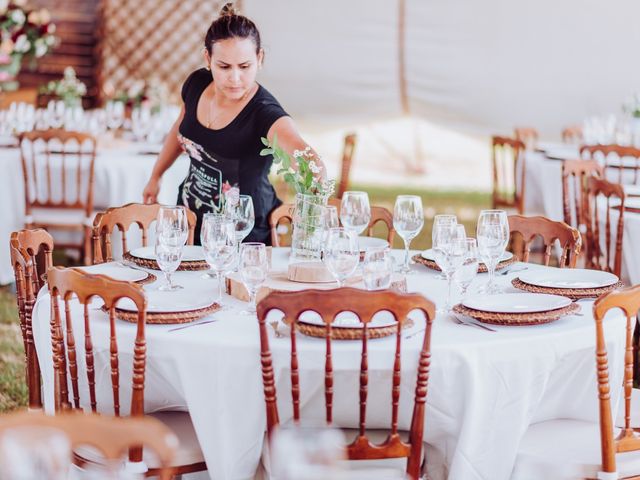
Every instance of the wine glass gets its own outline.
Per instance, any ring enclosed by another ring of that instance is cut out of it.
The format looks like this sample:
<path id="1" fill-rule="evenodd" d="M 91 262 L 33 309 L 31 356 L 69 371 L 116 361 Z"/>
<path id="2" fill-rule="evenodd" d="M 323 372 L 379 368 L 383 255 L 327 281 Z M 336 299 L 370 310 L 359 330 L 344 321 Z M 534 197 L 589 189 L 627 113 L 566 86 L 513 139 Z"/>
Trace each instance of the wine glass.
<path id="1" fill-rule="evenodd" d="M 65 118 L 65 111 L 66 107 L 63 101 L 58 101 L 52 100 L 47 103 L 47 111 L 48 123 L 51 127 L 55 129 L 59 129 L 63 127 Z"/>
<path id="2" fill-rule="evenodd" d="M 144 141 L 150 133 L 152 117 L 150 108 L 143 106 L 132 109 L 131 115 L 131 126 L 133 134 L 138 141 Z"/>
<path id="3" fill-rule="evenodd" d="M 433 245 L 434 256 L 438 265 L 445 276 L 447 281 L 448 289 L 446 304 L 442 312 L 449 312 L 451 305 L 452 282 L 454 274 L 464 261 L 464 256 L 466 249 L 466 233 L 463 225 L 440 224 L 436 227 L 435 236 L 435 241 Z"/>
<path id="4" fill-rule="evenodd" d="M 105 111 L 107 116 L 107 127 L 112 130 L 116 130 L 122 126 L 124 122 L 125 118 L 125 112 L 124 103 L 120 101 L 111 100 L 106 103 L 105 107 Z"/>
<path id="5" fill-rule="evenodd" d="M 239 269 L 243 283 L 249 294 L 249 308 L 241 313 L 244 315 L 256 315 L 256 298 L 257 292 L 266 279 L 268 274 L 268 259 L 265 244 L 256 242 L 248 242 L 241 245 L 239 263 Z"/>
<path id="6" fill-rule="evenodd" d="M 389 247 L 381 247 L 367 248 L 365 252 L 363 267 L 363 282 L 367 290 L 381 290 L 390 288 L 393 267 L 393 263 Z"/>
<path id="7" fill-rule="evenodd" d="M 342 197 L 340 215 L 340 219 L 343 227 L 356 233 L 356 235 L 360 235 L 368 226 L 371 218 L 371 214 L 368 194 L 366 192 L 354 191 L 346 191 Z"/>
<path id="8" fill-rule="evenodd" d="M 357 237 L 355 232 L 342 227 L 329 229 L 327 239 L 323 253 L 323 261 L 336 280 L 339 288 L 343 286 L 346 279 L 354 273 L 359 263 L 359 249 Z"/>
<path id="9" fill-rule="evenodd" d="M 222 288 L 223 280 L 222 273 L 231 267 L 235 261 L 237 251 L 236 242 L 235 226 L 233 221 L 221 214 L 209 213 L 204 214 L 201 237 L 202 244 L 205 254 L 205 258 L 210 267 L 215 273 L 208 276 L 215 278 L 218 283 L 218 296 L 216 301 L 220 304 L 222 297 Z"/>
<path id="10" fill-rule="evenodd" d="M 423 227 L 424 223 L 424 218 L 422 202 L 420 196 L 408 195 L 399 195 L 396 199 L 394 210 L 393 219 L 394 228 L 404 242 L 405 252 L 404 263 L 401 272 L 407 274 L 411 272 L 409 265 L 409 247 L 412 240 L 416 237 Z"/>
<path id="11" fill-rule="evenodd" d="M 500 289 L 494 283 L 496 267 L 507 246 L 509 239 L 509 226 L 506 212 L 501 210 L 483 210 L 480 214 L 477 226 L 477 236 L 478 252 L 482 261 L 486 264 L 489 275 L 489 279 L 484 292 L 488 294 L 499 293 Z"/>
<path id="12" fill-rule="evenodd" d="M 185 207 L 181 206 L 161 206 L 158 211 L 156 223 L 156 241 L 155 246 L 156 260 L 167 281 L 167 285 L 162 285 L 159 289 L 165 291 L 174 291 L 184 287 L 172 284 L 171 279 L 171 275 L 178 267 L 182 258 L 183 248 L 186 242 L 188 235 L 188 225 Z"/>
<path id="13" fill-rule="evenodd" d="M 464 258 L 461 266 L 457 270 L 454 275 L 454 280 L 460 288 L 462 300 L 466 297 L 467 291 L 474 278 L 477 276 L 479 262 L 478 253 L 477 242 L 475 238 L 467 238 L 465 242 L 465 249 Z"/>
<path id="14" fill-rule="evenodd" d="M 449 225 L 453 225 L 457 224 L 457 219 L 456 215 L 448 214 L 439 214 L 435 215 L 432 228 L 432 247 L 435 242 L 435 233 L 438 225 L 443 224 Z M 446 278 L 444 274 L 441 271 L 436 278 L 440 280 L 445 280 Z"/>
<path id="15" fill-rule="evenodd" d="M 238 201 L 234 203 L 228 201 L 225 205 L 225 214 L 235 222 L 235 227 L 238 253 L 242 242 L 250 233 L 253 229 L 255 222 L 254 204 L 250 195 L 239 195 Z"/>

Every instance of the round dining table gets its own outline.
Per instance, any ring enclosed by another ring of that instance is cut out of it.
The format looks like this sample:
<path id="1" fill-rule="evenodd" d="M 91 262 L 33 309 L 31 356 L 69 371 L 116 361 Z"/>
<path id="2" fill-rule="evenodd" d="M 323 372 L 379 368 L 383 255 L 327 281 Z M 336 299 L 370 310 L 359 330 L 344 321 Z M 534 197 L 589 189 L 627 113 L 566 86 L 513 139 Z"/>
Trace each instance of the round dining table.
<path id="1" fill-rule="evenodd" d="M 521 439 L 530 424 L 560 418 L 598 422 L 595 352 L 595 332 L 591 301 L 580 301 L 580 311 L 553 322 L 532 326 L 490 326 L 494 331 L 457 323 L 447 313 L 438 313 L 433 323 L 430 370 L 424 430 L 429 478 L 501 480 L 510 478 Z M 253 479 L 259 469 L 265 440 L 266 418 L 261 372 L 259 328 L 255 315 L 242 315 L 247 304 L 225 293 L 221 310 L 189 325 L 146 325 L 147 352 L 145 398 L 146 412 L 169 410 L 189 411 L 212 480 Z M 334 376 L 334 425 L 346 428 L 357 428 L 361 341 L 333 340 L 332 345 Z M 366 422 L 369 428 L 390 428 L 392 375 L 396 339 L 392 336 L 369 341 L 369 391 Z M 324 369 L 326 340 L 297 334 L 302 419 L 311 423 L 324 421 Z M 414 311 L 412 324 L 402 334 L 402 373 L 399 428 L 408 431 L 412 413 L 419 354 L 423 341 L 424 315 Z M 109 360 L 109 322 L 98 302 L 90 307 L 99 409 L 108 414 L 113 412 Z M 42 373 L 46 410 L 53 410 L 53 372 L 50 333 L 50 295 L 45 289 L 39 293 L 33 316 L 33 330 Z M 277 333 L 269 327 L 269 341 L 273 357 L 281 424 L 291 420 L 290 339 L 281 333 L 282 324 Z M 626 323 L 622 315 L 612 311 L 605 321 L 611 385 L 621 385 Z M 160 294 L 180 299 L 183 294 L 214 300 L 217 292 L 215 281 L 202 278 L 202 272 L 175 272 L 174 281 L 186 288 L 175 292 L 158 292 L 159 281 L 145 285 L 150 300 Z M 417 263 L 406 277 L 408 292 L 419 292 L 442 307 L 446 297 L 446 281 L 437 273 Z M 121 392 L 129 394 L 135 324 L 117 320 Z M 516 292 L 510 282 L 522 270 L 552 268 L 516 262 L 505 274 L 497 274 L 498 284 L 507 292 Z M 273 248 L 272 268 L 277 271 L 286 270 L 289 248 Z M 71 300 L 71 311 L 77 339 L 83 333 L 82 308 Z M 488 280 L 486 274 L 479 274 L 470 287 L 474 292 Z M 83 342 L 77 342 L 80 373 L 84 371 Z M 611 389 L 615 405 L 621 389 Z M 86 391 L 81 396 L 81 404 L 88 405 Z M 403 252 L 393 251 L 399 260 Z"/>

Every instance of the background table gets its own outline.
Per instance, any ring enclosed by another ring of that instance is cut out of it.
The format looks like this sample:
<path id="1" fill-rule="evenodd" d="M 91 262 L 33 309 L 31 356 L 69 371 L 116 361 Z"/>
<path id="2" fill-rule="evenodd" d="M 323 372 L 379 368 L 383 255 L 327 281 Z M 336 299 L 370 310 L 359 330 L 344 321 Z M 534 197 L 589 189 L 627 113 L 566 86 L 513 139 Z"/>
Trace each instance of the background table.
<path id="1" fill-rule="evenodd" d="M 572 315 L 547 325 L 524 327 L 495 327 L 497 333 L 457 324 L 442 314 L 435 318 L 432 341 L 432 358 L 425 423 L 425 441 L 431 444 L 428 459 L 443 458 L 445 464 L 429 468 L 433 478 L 497 480 L 509 478 L 520 439 L 530 423 L 559 418 L 570 418 L 597 421 L 595 350 L 595 331 L 590 302 L 581 302 L 583 316 Z M 147 346 L 146 411 L 178 409 L 190 412 L 212 479 L 252 479 L 259 464 L 266 423 L 261 374 L 258 324 L 256 318 L 238 315 L 246 304 L 225 295 L 224 302 L 232 307 L 213 315 L 218 321 L 172 332 L 173 325 L 149 325 L 146 330 Z M 334 341 L 334 419 L 339 426 L 357 427 L 360 354 L 360 341 Z M 369 341 L 369 394 L 367 408 L 368 427 L 389 427 L 391 404 L 391 381 L 395 336 Z M 299 335 L 298 349 L 300 369 L 302 419 L 322 421 L 324 413 L 324 340 Z M 406 339 L 407 335 L 424 327 L 424 320 L 416 314 L 416 324 L 406 332 L 402 348 L 402 377 L 399 428 L 409 429 L 422 335 Z M 44 378 L 45 400 L 50 409 L 52 398 L 52 373 L 48 293 L 42 291 L 33 313 L 35 340 Z M 111 406 L 107 316 L 100 310 L 91 310 L 99 404 Z M 282 423 L 291 420 L 289 338 L 276 338 L 269 330 Z M 418 291 L 443 304 L 447 284 L 424 266 L 414 265 L 415 275 L 408 275 L 408 291 Z M 121 392 L 128 392 L 135 325 L 118 321 Z M 607 319 L 607 342 L 611 365 L 621 365 L 624 351 L 625 323 L 620 314 Z M 212 297 L 216 282 L 201 280 L 199 272 L 176 272 L 175 281 Z M 288 249 L 273 249 L 274 268 L 285 268 Z M 81 309 L 73 308 L 76 338 L 82 338 Z M 611 385 L 621 385 L 621 367 L 611 371 Z M 498 275 L 499 283 L 506 287 L 515 274 Z M 77 355 L 83 370 L 84 354 L 81 342 L 77 342 Z M 479 275 L 472 288 L 486 281 L 486 275 Z M 612 388 L 614 398 L 620 392 Z"/>
<path id="2" fill-rule="evenodd" d="M 145 150 L 145 145 L 132 143 L 122 143 L 118 148 L 98 148 L 95 164 L 94 209 L 100 211 L 110 207 L 123 205 L 130 202 L 142 202 L 142 191 L 149 178 L 157 156 L 139 153 Z M 6 284 L 14 281 L 8 245 L 11 232 L 24 228 L 24 202 L 25 198 L 23 176 L 19 150 L 15 148 L 0 148 L 0 167 L 2 171 L 0 178 L 0 204 L 3 212 L 0 218 L 0 238 L 4 239 L 5 244 L 0 250 L 0 284 Z M 160 203 L 175 204 L 179 185 L 186 176 L 189 163 L 187 156 L 181 156 L 164 175 L 158 199 Z"/>

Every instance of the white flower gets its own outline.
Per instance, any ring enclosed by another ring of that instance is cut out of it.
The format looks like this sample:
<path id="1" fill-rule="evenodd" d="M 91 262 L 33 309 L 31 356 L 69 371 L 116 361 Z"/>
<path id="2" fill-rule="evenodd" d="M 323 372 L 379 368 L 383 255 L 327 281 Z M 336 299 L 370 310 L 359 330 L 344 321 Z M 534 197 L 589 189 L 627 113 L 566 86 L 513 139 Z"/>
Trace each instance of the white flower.
<path id="1" fill-rule="evenodd" d="M 320 169 L 315 162 L 316 161 L 311 160 L 309 163 L 309 168 L 313 174 L 319 174 L 321 170 Z"/>
<path id="2" fill-rule="evenodd" d="M 41 23 L 41 17 L 39 11 L 34 10 L 29 14 L 27 18 L 29 22 L 38 25 Z"/>
<path id="3" fill-rule="evenodd" d="M 15 51 L 18 52 L 26 52 L 30 50 L 31 46 L 30 42 L 25 34 L 21 34 L 16 40 L 15 45 Z"/>
<path id="4" fill-rule="evenodd" d="M 25 7 L 27 2 L 27 0 L 13 0 L 13 4 L 19 7 Z"/>
<path id="5" fill-rule="evenodd" d="M 39 58 L 43 56 L 47 53 L 48 49 L 47 45 L 43 39 L 37 39 L 35 42 L 35 55 L 38 59 Z"/>
<path id="6" fill-rule="evenodd" d="M 42 8 L 39 13 L 40 13 L 40 19 L 42 24 L 46 24 L 50 22 L 51 20 L 51 16 L 48 10 L 44 8 Z"/>
<path id="7" fill-rule="evenodd" d="M 21 10 L 19 9 L 15 9 L 11 12 L 10 17 L 10 19 L 15 23 L 18 25 L 23 25 L 26 19 L 25 13 Z"/>
<path id="8" fill-rule="evenodd" d="M 55 37 L 52 35 L 47 35 L 45 38 L 45 43 L 50 47 L 54 45 L 55 41 Z M 50 24 L 50 28 L 52 24 Z"/>
<path id="9" fill-rule="evenodd" d="M 293 155 L 293 157 L 299 157 L 303 156 L 303 152 L 298 150 L 294 150 Z"/>

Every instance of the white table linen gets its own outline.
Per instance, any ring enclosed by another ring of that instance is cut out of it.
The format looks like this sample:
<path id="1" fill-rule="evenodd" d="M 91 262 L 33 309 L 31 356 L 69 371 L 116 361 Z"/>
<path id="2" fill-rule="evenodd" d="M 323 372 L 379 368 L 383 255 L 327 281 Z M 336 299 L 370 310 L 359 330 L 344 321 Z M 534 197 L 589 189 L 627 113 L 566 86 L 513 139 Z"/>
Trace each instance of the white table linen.
<path id="1" fill-rule="evenodd" d="M 94 210 L 101 211 L 114 206 L 119 206 L 132 202 L 142 202 L 142 191 L 149 178 L 157 156 L 139 153 L 144 145 L 139 146 L 133 143 L 116 148 L 98 148 L 95 164 Z M 19 150 L 15 148 L 0 148 L 0 167 L 2 171 L 0 178 L 0 205 L 2 205 L 2 213 L 0 217 L 0 238 L 5 239 L 5 246 L 0 249 L 0 284 L 6 284 L 14 281 L 13 271 L 11 267 L 8 243 L 11 232 L 24 228 L 25 222 L 25 200 L 23 176 Z M 178 186 L 185 177 L 188 169 L 188 158 L 182 155 L 163 176 L 159 197 L 159 203 L 175 204 L 178 193 Z"/>
<path id="2" fill-rule="evenodd" d="M 526 170 L 525 179 L 526 186 L 524 206 L 526 215 L 543 215 L 553 220 L 560 221 L 564 220 L 562 188 L 562 160 L 549 159 L 543 153 L 533 152 L 527 152 L 525 166 Z M 622 277 L 624 281 L 634 285 L 640 283 L 640 255 L 637 254 L 640 243 L 640 214 L 632 212 L 625 212 L 625 217 L 623 243 Z M 611 181 L 618 182 L 617 172 L 609 171 L 608 175 L 612 176 Z M 612 210 L 612 225 L 617 225 L 617 213 Z M 604 220 L 604 215 L 600 216 Z"/>
<path id="3" fill-rule="evenodd" d="M 550 419 L 567 418 L 597 421 L 595 334 L 590 302 L 581 302 L 583 316 L 572 315 L 547 325 L 524 327 L 495 327 L 496 333 L 461 325 L 441 315 L 435 318 L 432 341 L 432 358 L 425 423 L 425 441 L 444 456 L 446 466 L 431 466 L 431 478 L 500 480 L 510 478 L 520 439 L 530 424 Z M 226 295 L 223 301 L 232 307 L 214 314 L 215 322 L 171 332 L 175 325 L 147 325 L 147 361 L 145 407 L 148 412 L 168 409 L 189 410 L 212 478 L 219 479 L 252 479 L 259 464 L 266 424 L 261 374 L 258 320 L 237 314 L 246 304 Z M 342 427 L 357 427 L 361 342 L 333 341 L 334 383 L 334 420 Z M 368 426 L 387 428 L 390 420 L 391 376 L 395 337 L 369 341 L 369 393 L 367 409 Z M 324 340 L 298 335 L 302 419 L 324 419 Z M 49 321 L 50 295 L 41 291 L 33 316 L 35 341 L 44 378 L 45 402 L 50 410 L 52 399 L 52 370 Z M 402 378 L 399 427 L 409 429 L 422 334 L 402 341 Z M 105 313 L 92 309 L 92 317 L 99 404 L 110 405 L 111 392 L 108 357 L 108 325 Z M 291 419 L 289 338 L 276 338 L 269 329 L 282 423 Z M 408 288 L 444 304 L 447 284 L 423 266 L 415 265 L 416 275 L 407 276 Z M 122 393 L 130 391 L 129 383 L 135 325 L 118 321 L 118 332 Z M 625 329 L 621 315 L 612 315 L 607 333 L 610 365 L 622 364 Z M 200 279 L 200 272 L 176 272 L 174 281 L 213 297 L 216 283 Z M 287 249 L 273 249 L 274 268 L 285 268 Z M 74 321 L 77 340 L 82 337 L 81 312 L 76 304 Z M 415 324 L 405 335 L 423 328 L 423 317 L 414 314 Z M 499 283 L 506 287 L 515 274 L 497 276 Z M 611 372 L 612 385 L 621 384 L 618 368 Z M 486 281 L 486 275 L 478 275 L 472 288 Z M 79 361 L 83 364 L 82 342 L 77 342 Z"/>

